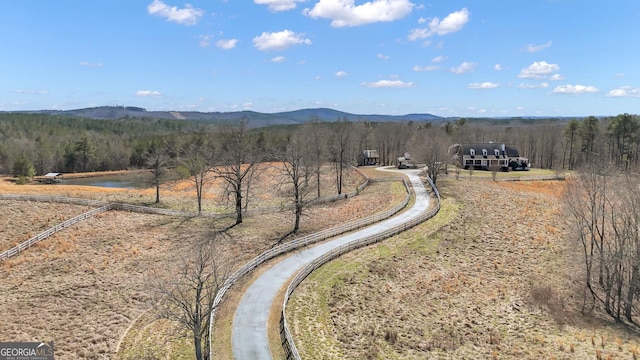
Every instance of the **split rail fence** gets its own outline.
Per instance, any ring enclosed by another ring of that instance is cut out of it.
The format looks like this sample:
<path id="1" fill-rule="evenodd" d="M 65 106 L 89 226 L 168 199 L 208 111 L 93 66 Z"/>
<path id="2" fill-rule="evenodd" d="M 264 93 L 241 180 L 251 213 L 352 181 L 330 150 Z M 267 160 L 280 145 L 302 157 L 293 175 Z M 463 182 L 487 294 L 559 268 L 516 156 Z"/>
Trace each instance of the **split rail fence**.
<path id="1" fill-rule="evenodd" d="M 39 242 L 49 237 L 65 228 L 91 217 L 97 214 L 111 210 L 121 210 L 139 213 L 163 215 L 168 216 L 183 216 L 190 217 L 201 216 L 217 218 L 235 216 L 235 213 L 217 213 L 205 212 L 201 213 L 190 211 L 186 211 L 156 208 L 120 203 L 111 203 L 104 201 L 77 198 L 35 195 L 7 194 L 0 194 L 0 200 L 18 200 L 23 201 L 46 202 L 64 203 L 97 207 L 97 209 L 84 213 L 61 223 L 19 244 L 14 247 L 0 253 L 0 261 L 3 261 L 24 251 Z M 364 179 L 363 183 L 358 186 L 356 190 L 345 194 L 324 196 L 315 199 L 309 202 L 311 204 L 316 204 L 335 201 L 341 199 L 354 196 L 363 190 L 368 184 L 370 180 L 367 176 L 358 169 L 353 167 Z M 283 207 L 272 207 L 246 211 L 245 215 L 255 215 L 274 212 L 275 211 L 282 211 Z"/>
<path id="2" fill-rule="evenodd" d="M 291 295 L 298 285 L 310 274 L 316 269 L 328 262 L 348 252 L 383 240 L 402 232 L 419 224 L 434 216 L 440 209 L 440 195 L 434 183 L 428 178 L 430 185 L 433 190 L 437 200 L 437 205 L 423 214 L 403 224 L 387 230 L 381 233 L 350 242 L 334 249 L 317 258 L 304 267 L 292 280 L 288 287 L 284 297 L 280 322 L 280 331 L 282 343 L 287 360 L 293 359 L 297 360 L 301 359 L 287 324 L 286 317 L 286 306 Z"/>
<path id="3" fill-rule="evenodd" d="M 113 204 L 108 204 L 84 213 L 63 222 L 29 239 L 10 249 L 0 253 L 0 261 L 4 261 L 11 257 L 16 255 L 27 249 L 41 241 L 50 237 L 54 234 L 66 228 L 96 215 L 110 210 L 113 208 Z"/>
<path id="4" fill-rule="evenodd" d="M 406 180 L 397 178 L 396 181 L 402 181 L 405 187 L 406 195 L 402 202 L 390 209 L 382 213 L 350 222 L 333 228 L 328 229 L 306 236 L 298 238 L 292 241 L 274 247 L 262 253 L 247 263 L 231 275 L 223 284 L 219 290 L 214 300 L 213 309 L 210 317 L 209 340 L 210 358 L 213 358 L 213 349 L 211 345 L 213 328 L 213 324 L 215 320 L 216 310 L 222 301 L 228 290 L 239 280 L 244 276 L 265 262 L 278 256 L 297 249 L 361 228 L 386 219 L 394 215 L 406 207 L 411 197 L 410 192 L 409 185 Z M 365 187 L 369 179 L 351 194 L 347 194 L 347 196 L 354 196 Z M 345 197 L 344 193 L 341 197 Z"/>

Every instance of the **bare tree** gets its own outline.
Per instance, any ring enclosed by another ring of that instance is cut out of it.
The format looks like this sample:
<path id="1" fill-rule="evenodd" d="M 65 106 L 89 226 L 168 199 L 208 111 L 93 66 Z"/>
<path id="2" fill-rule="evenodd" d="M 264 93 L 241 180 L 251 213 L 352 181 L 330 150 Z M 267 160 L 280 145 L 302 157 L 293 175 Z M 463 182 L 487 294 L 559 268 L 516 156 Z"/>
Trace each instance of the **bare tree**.
<path id="1" fill-rule="evenodd" d="M 571 182 L 565 196 L 569 211 L 572 216 L 574 231 L 578 239 L 583 257 L 585 295 L 583 305 L 583 312 L 587 305 L 587 299 L 590 299 L 591 306 L 600 305 L 606 313 L 619 322 L 624 318 L 630 323 L 634 323 L 634 316 L 640 315 L 638 303 L 640 299 L 640 232 L 640 195 L 638 195 L 638 183 L 627 173 L 616 173 L 614 166 L 601 163 L 583 169 L 575 182 Z"/>
<path id="2" fill-rule="evenodd" d="M 313 171 L 306 171 L 309 175 L 313 174 L 316 178 L 316 187 L 317 197 L 321 198 L 321 170 L 323 162 L 323 158 L 326 152 L 326 131 L 316 116 L 303 126 L 304 136 L 307 140 L 308 154 L 305 159 L 305 163 L 311 168 L 313 168 Z"/>
<path id="3" fill-rule="evenodd" d="M 427 167 L 427 172 L 429 176 L 435 184 L 440 173 L 446 171 L 446 167 L 448 155 L 448 149 L 451 144 L 448 140 L 445 129 L 436 127 L 420 127 L 415 133 L 410 143 L 410 147 L 412 155 L 419 163 L 425 163 Z"/>
<path id="4" fill-rule="evenodd" d="M 255 166 L 259 158 L 256 147 L 256 143 L 250 134 L 247 133 L 248 127 L 248 120 L 242 119 L 238 124 L 228 124 L 222 127 L 220 139 L 220 145 L 221 149 L 217 164 L 212 170 L 219 178 L 223 179 L 227 186 L 227 192 L 233 199 L 235 206 L 236 219 L 235 224 L 239 224 L 243 222 L 243 195 L 249 196 L 248 187 L 254 174 Z"/>
<path id="5" fill-rule="evenodd" d="M 351 124 L 346 117 L 336 122 L 334 133 L 332 134 L 331 149 L 331 160 L 334 164 L 336 179 L 336 185 L 337 193 L 342 195 L 343 177 L 343 170 L 345 166 L 348 145 L 350 140 L 350 136 Z"/>
<path id="6" fill-rule="evenodd" d="M 402 156 L 406 151 L 405 147 L 415 131 L 415 127 L 412 122 L 406 123 L 385 122 L 387 123 L 377 123 L 373 131 L 376 143 L 380 149 L 381 161 L 381 165 L 389 165 L 393 164 L 397 157 Z"/>
<path id="7" fill-rule="evenodd" d="M 232 263 L 228 256 L 219 247 L 220 235 L 213 235 L 213 238 L 203 238 L 195 240 L 188 252 L 182 257 L 178 272 L 172 279 L 158 279 L 156 287 L 161 298 L 157 306 L 159 317 L 176 322 L 179 326 L 192 334 L 196 360 L 209 360 L 209 329 L 210 315 L 214 308 L 214 300 L 220 288 L 231 273 Z"/>
<path id="8" fill-rule="evenodd" d="M 287 186 L 287 190 L 291 192 L 291 197 L 294 210 L 294 226 L 290 233 L 281 238 L 279 243 L 289 235 L 298 233 L 300 222 L 306 203 L 307 198 L 313 189 L 304 181 L 306 173 L 310 168 L 306 166 L 304 160 L 305 156 L 309 155 L 307 145 L 303 134 L 304 128 L 297 131 L 287 135 L 283 146 L 274 156 L 279 163 L 279 167 L 280 173 L 283 179 L 282 185 Z"/>
<path id="9" fill-rule="evenodd" d="M 198 207 L 198 213 L 202 213 L 202 203 L 203 195 L 206 185 L 210 184 L 215 178 L 212 170 L 212 166 L 215 150 L 214 145 L 210 142 L 208 137 L 203 134 L 198 134 L 193 137 L 183 138 L 178 152 L 180 161 L 188 173 L 187 175 L 195 183 Z"/>

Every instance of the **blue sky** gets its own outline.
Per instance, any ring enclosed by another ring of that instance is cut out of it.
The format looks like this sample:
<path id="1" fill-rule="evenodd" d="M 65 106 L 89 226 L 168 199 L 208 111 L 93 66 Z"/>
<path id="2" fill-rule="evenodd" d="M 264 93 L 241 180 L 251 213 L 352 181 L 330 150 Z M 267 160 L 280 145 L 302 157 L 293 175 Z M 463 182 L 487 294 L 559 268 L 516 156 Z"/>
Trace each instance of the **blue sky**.
<path id="1" fill-rule="evenodd" d="M 151 110 L 196 111 L 229 111 L 250 110 L 269 113 L 307 108 L 326 107 L 357 114 L 391 114 L 430 113 L 442 116 L 564 116 L 639 114 L 640 106 L 640 0 L 593 1 L 589 0 L 448 0 L 426 2 L 407 0 L 190 0 L 4 0 L 0 12 L 0 111 L 50 109 L 70 109 L 107 105 L 139 106 Z"/>

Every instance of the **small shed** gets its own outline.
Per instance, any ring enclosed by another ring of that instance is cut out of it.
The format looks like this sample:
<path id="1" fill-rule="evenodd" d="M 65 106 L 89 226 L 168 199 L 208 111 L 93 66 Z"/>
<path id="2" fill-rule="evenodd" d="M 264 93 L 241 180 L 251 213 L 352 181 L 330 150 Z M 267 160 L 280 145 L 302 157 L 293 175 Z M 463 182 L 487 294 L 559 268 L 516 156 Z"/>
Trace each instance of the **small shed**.
<path id="1" fill-rule="evenodd" d="M 59 183 L 63 176 L 63 174 L 61 173 L 57 173 L 52 172 L 45 174 L 43 177 L 43 182 L 48 184 Z"/>
<path id="2" fill-rule="evenodd" d="M 380 161 L 380 159 L 377 150 L 363 150 L 359 157 L 358 161 L 358 165 L 360 166 L 379 165 Z"/>

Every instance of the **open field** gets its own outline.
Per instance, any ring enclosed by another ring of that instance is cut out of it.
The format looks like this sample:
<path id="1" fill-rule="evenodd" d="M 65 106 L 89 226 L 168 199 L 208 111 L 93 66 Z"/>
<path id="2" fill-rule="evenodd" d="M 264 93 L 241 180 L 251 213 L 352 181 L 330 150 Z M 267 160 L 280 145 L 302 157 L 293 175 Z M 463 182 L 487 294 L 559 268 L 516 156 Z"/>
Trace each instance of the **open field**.
<path id="1" fill-rule="evenodd" d="M 384 243 L 355 251 L 331 262 L 315 272 L 296 290 L 288 306 L 288 321 L 303 359 L 637 359 L 640 355 L 640 338 L 637 332 L 615 324 L 595 314 L 581 315 L 582 292 L 575 285 L 580 275 L 580 256 L 566 239 L 567 224 L 562 215 L 561 198 L 565 183 L 553 181 L 507 183 L 469 180 L 468 176 L 457 181 L 450 177 L 438 181 L 444 200 L 441 212 L 433 219 Z"/>
<path id="2" fill-rule="evenodd" d="M 2 216 L 0 216 L 0 252 L 7 250 L 32 237 L 58 224 L 83 213 L 95 209 L 92 207 L 77 205 L 39 202 L 8 200 L 0 200 L 0 209 L 2 209 Z M 32 216 L 37 213 L 39 216 Z"/>
<path id="3" fill-rule="evenodd" d="M 131 333 L 121 344 L 120 358 L 138 358 L 160 353 L 173 357 L 189 354 L 191 343 L 175 332 L 172 324 L 156 322 L 152 313 L 146 311 L 153 305 L 153 289 L 147 284 L 155 277 L 170 274 L 178 263 L 185 245 L 194 239 L 229 225 L 231 219 L 215 220 L 204 218 L 178 218 L 110 211 L 66 229 L 16 257 L 0 263 L 0 313 L 8 314 L 0 324 L 0 337 L 5 341 L 26 341 L 53 340 L 56 344 L 56 355 L 62 358 L 115 358 L 117 346 L 128 328 L 133 325 Z M 305 234 L 384 210 L 394 205 L 395 194 L 389 192 L 389 186 L 400 186 L 396 183 L 373 183 L 361 195 L 310 209 L 302 219 L 301 232 Z M 291 228 L 293 217 L 289 211 L 247 217 L 242 225 L 230 229 L 224 244 L 237 260 L 236 267 L 270 247 Z M 45 229 L 54 222 L 51 218 L 52 211 L 66 219 L 88 210 L 81 206 L 44 203 L 1 201 L 5 223 L 17 225 L 5 228 L 1 238 L 8 244 Z M 153 199 L 153 191 L 111 189 L 95 187 L 47 185 L 17 185 L 0 181 L 1 192 L 80 197 L 110 201 L 147 202 Z M 164 207 L 190 207 L 195 202 L 187 183 L 168 184 L 161 194 Z M 267 176 L 261 179 L 260 189 L 271 189 L 256 199 L 255 207 L 264 204 L 272 205 L 281 194 L 274 192 L 276 178 Z M 360 175 L 350 172 L 345 190 L 352 191 L 362 180 Z M 328 194 L 332 184 L 330 176 L 323 182 L 329 184 L 323 191 Z M 215 207 L 213 195 L 208 204 Z M 211 189 L 209 193 L 214 194 L 220 189 Z M 160 335 L 149 337 L 149 332 Z"/>

